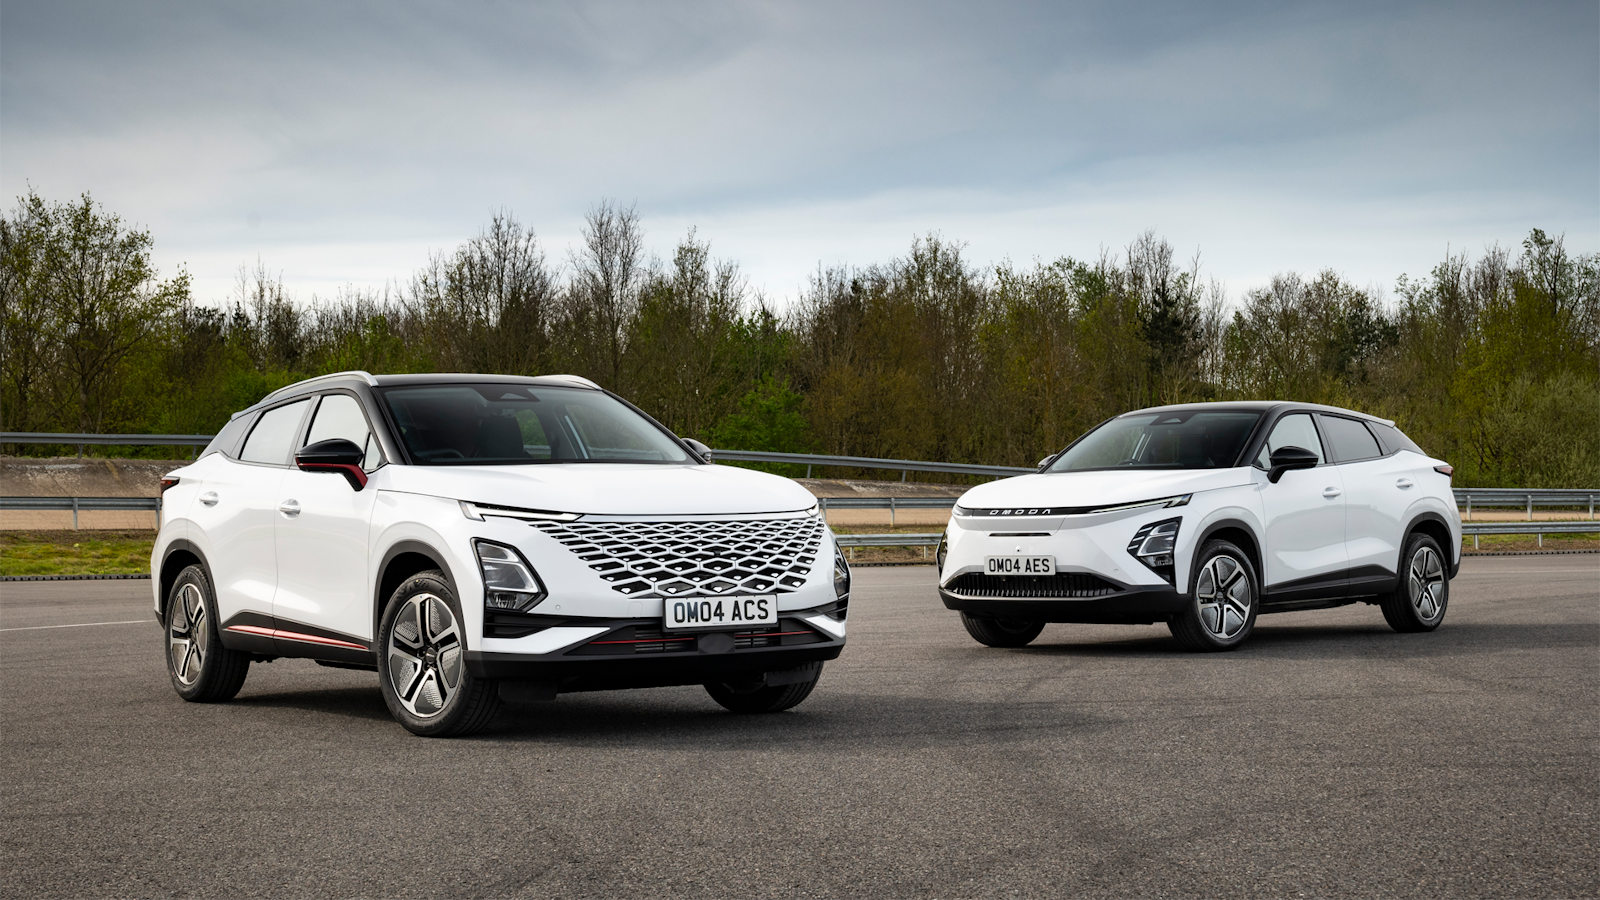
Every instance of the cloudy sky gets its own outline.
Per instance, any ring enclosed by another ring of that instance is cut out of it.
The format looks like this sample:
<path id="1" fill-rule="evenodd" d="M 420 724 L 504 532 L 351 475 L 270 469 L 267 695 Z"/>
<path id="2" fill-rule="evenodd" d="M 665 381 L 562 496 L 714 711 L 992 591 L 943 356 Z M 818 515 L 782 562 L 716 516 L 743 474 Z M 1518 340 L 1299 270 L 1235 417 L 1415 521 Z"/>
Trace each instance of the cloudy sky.
<path id="1" fill-rule="evenodd" d="M 4 2 L 0 6 L 0 192 L 68 200 L 83 192 L 153 233 L 164 274 L 186 265 L 203 300 L 224 301 L 240 266 L 260 259 L 303 299 L 406 278 L 433 250 L 450 250 L 503 207 L 536 228 L 551 258 L 564 259 L 587 210 L 602 197 L 638 206 L 651 246 L 663 256 L 691 226 L 781 306 L 819 265 L 870 264 L 905 252 L 914 236 L 935 231 L 965 244 L 974 262 L 1097 255 L 1154 228 L 1236 296 L 1280 271 L 1334 268 L 1359 283 L 1389 289 L 1400 272 L 1424 273 L 1448 251 L 1517 244 L 1532 226 L 1564 234 L 1572 250 L 1600 251 L 1600 7 L 1595 2 L 1403 3 L 477 2 L 154 3 Z"/>

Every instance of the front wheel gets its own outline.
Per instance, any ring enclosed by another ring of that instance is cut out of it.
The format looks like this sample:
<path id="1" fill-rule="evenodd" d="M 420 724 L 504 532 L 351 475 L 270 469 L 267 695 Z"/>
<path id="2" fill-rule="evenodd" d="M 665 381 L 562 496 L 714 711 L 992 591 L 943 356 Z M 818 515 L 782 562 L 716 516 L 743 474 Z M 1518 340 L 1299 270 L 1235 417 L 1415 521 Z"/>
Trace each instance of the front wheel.
<path id="1" fill-rule="evenodd" d="M 1168 623 L 1170 631 L 1181 646 L 1192 651 L 1222 651 L 1235 649 L 1245 641 L 1253 630 L 1258 612 L 1258 582 L 1249 558 L 1235 544 L 1217 539 L 1206 542 L 1197 555 L 1191 596 L 1183 611 Z"/>
<path id="2" fill-rule="evenodd" d="M 408 578 L 392 595 L 380 625 L 378 666 L 381 692 L 394 718 L 406 729 L 420 736 L 457 736 L 473 733 L 487 726 L 500 706 L 496 682 L 474 677 L 466 667 L 466 646 L 455 599 L 441 572 L 427 571 Z"/>
<path id="3" fill-rule="evenodd" d="M 962 621 L 969 634 L 977 641 L 991 647 L 1014 648 L 1026 646 L 1041 634 L 1045 623 L 1033 620 L 980 617 L 961 612 Z"/>
<path id="4" fill-rule="evenodd" d="M 1381 599 L 1380 606 L 1387 621 L 1396 632 L 1425 632 L 1435 630 L 1443 620 L 1448 605 L 1449 585 L 1442 552 L 1437 541 L 1426 533 L 1416 533 L 1408 539 L 1403 557 L 1406 561 L 1395 590 Z"/>
<path id="5" fill-rule="evenodd" d="M 250 661 L 250 654 L 225 648 L 220 640 L 214 596 L 205 572 L 199 565 L 186 567 L 176 579 L 168 597 L 164 619 L 167 666 L 172 684 L 181 698 L 193 702 L 214 702 L 230 700 L 239 692 L 246 678 Z"/>
<path id="6" fill-rule="evenodd" d="M 823 663 L 816 662 L 803 665 L 800 669 L 814 669 L 815 675 L 807 681 L 767 687 L 764 682 L 746 683 L 708 683 L 704 686 L 710 696 L 719 704 L 731 712 L 745 714 L 756 714 L 780 712 L 796 706 L 808 697 L 820 679 Z"/>

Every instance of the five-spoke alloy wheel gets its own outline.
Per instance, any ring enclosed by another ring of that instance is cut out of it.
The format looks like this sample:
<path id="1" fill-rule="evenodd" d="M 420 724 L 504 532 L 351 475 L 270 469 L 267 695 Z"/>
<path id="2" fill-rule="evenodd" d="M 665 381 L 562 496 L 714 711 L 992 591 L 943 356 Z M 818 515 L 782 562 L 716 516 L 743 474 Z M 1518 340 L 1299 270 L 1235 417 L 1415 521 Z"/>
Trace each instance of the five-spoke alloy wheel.
<path id="1" fill-rule="evenodd" d="M 453 597 L 440 572 L 430 570 L 411 577 L 396 590 L 389 603 L 380 628 L 380 684 L 385 701 L 397 720 L 412 733 L 428 736 L 463 735 L 486 726 L 499 706 L 496 683 L 473 677 L 466 667 L 465 644 Z"/>
<path id="2" fill-rule="evenodd" d="M 1422 632 L 1435 630 L 1443 620 L 1448 604 L 1449 585 L 1443 554 L 1436 540 L 1427 534 L 1415 533 L 1407 540 L 1398 585 L 1392 593 L 1382 598 L 1381 607 L 1386 619 L 1393 629 L 1400 632 Z"/>
<path id="3" fill-rule="evenodd" d="M 1251 561 L 1238 547 L 1225 540 L 1211 540 L 1197 554 L 1190 601 L 1183 612 L 1169 622 L 1169 628 L 1176 639 L 1187 649 L 1203 651 L 1231 650 L 1240 645 L 1252 631 L 1258 612 L 1258 582 Z"/>

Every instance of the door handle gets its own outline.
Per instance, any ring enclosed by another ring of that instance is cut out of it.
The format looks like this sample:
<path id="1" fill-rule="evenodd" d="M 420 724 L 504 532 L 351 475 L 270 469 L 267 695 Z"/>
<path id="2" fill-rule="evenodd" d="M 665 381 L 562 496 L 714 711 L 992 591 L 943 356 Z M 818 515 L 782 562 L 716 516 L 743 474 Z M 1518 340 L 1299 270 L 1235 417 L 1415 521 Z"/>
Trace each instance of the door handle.
<path id="1" fill-rule="evenodd" d="M 288 516 L 292 517 L 297 515 L 301 512 L 300 504 L 295 499 L 289 499 L 282 502 L 278 507 L 279 511 Z"/>
<path id="2" fill-rule="evenodd" d="M 1401 489 L 1410 489 L 1413 485 L 1413 481 L 1408 478 L 1399 478 L 1396 482 L 1396 486 Z"/>
<path id="3" fill-rule="evenodd" d="M 1342 490 L 1331 486 L 1326 488 L 1325 488 L 1322 494 L 1325 498 L 1330 499 L 1336 498 L 1342 494 Z"/>
<path id="4" fill-rule="evenodd" d="M 213 491 L 208 491 L 201 494 L 198 498 L 201 503 L 207 506 L 215 506 L 219 501 L 219 497 L 217 493 Z"/>

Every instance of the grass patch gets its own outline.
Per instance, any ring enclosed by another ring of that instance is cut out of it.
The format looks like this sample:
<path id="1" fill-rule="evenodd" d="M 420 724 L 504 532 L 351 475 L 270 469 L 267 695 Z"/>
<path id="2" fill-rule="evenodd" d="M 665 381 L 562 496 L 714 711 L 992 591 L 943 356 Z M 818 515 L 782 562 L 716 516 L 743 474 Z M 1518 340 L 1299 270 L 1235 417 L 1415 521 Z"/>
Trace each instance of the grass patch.
<path id="1" fill-rule="evenodd" d="M 147 574 L 155 536 L 155 531 L 98 531 L 0 531 L 0 576 L 33 575 Z"/>
<path id="2" fill-rule="evenodd" d="M 1600 550 L 1600 533 L 1570 534 L 1545 534 L 1541 548 L 1535 534 L 1495 535 L 1479 535 L 1476 552 L 1525 552 L 1541 550 Z M 1475 552 L 1473 535 L 1463 537 L 1463 553 L 1470 554 Z"/>

